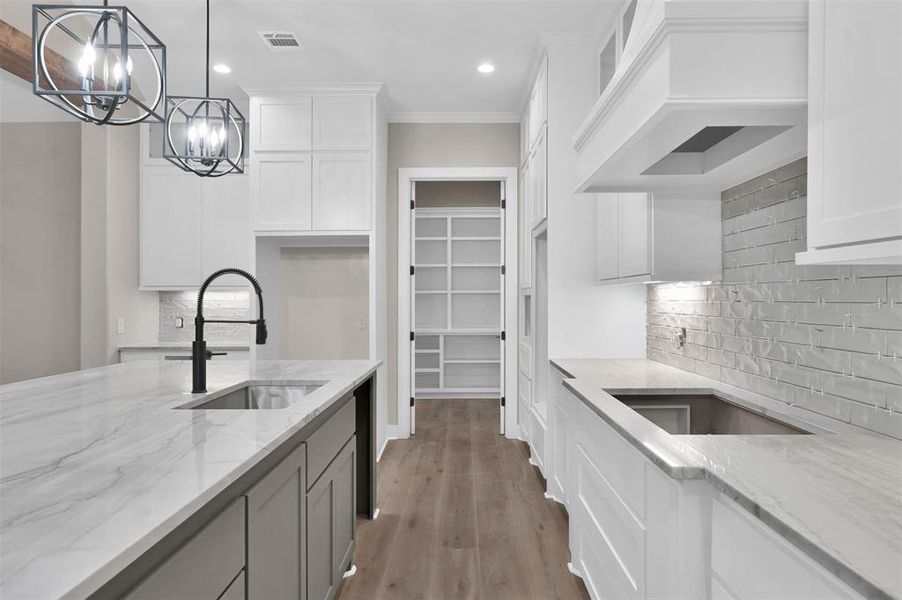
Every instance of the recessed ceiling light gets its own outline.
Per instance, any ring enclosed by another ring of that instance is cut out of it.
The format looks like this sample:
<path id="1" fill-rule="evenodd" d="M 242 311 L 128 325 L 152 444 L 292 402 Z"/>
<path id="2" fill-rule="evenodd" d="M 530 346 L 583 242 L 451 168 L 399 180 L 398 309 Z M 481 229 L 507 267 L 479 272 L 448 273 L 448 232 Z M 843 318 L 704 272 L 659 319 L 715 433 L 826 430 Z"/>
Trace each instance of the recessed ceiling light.
<path id="1" fill-rule="evenodd" d="M 489 74 L 495 71 L 495 66 L 490 63 L 486 62 L 479 65 L 477 69 L 480 73 L 485 74 Z"/>
<path id="2" fill-rule="evenodd" d="M 227 65 L 222 63 L 218 63 L 212 67 L 215 72 L 223 74 L 228 74 L 231 72 L 231 68 Z"/>

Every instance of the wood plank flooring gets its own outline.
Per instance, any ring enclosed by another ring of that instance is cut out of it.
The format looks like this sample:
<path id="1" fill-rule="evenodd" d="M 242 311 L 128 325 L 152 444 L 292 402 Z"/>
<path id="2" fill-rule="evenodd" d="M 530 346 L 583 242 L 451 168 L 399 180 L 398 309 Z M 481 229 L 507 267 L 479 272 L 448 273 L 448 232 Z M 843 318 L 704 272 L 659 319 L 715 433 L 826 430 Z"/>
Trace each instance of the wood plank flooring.
<path id="1" fill-rule="evenodd" d="M 480 599 L 495 600 L 584 599 L 589 597 L 581 581 L 566 570 L 570 555 L 567 543 L 567 516 L 560 506 L 544 497 L 544 483 L 537 470 L 528 463 L 529 450 L 525 443 L 505 439 L 496 432 L 499 420 L 498 400 L 420 400 L 417 405 L 417 435 L 408 440 L 390 441 L 378 466 L 378 494 L 381 513 L 376 521 L 358 521 L 358 542 L 355 554 L 356 575 L 344 581 L 336 596 L 338 600 L 441 600 Z"/>

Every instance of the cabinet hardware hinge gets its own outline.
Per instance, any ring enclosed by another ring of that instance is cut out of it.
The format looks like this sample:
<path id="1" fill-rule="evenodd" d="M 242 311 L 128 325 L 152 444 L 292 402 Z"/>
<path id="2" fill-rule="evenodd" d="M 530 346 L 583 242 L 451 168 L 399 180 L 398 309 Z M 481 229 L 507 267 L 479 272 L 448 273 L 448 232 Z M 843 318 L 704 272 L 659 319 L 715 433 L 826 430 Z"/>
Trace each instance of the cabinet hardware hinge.
<path id="1" fill-rule="evenodd" d="M 415 340 L 415 334 L 412 330 L 410 333 L 410 340 L 413 341 Z"/>
<path id="2" fill-rule="evenodd" d="M 506 201 L 507 200 L 503 199 L 501 201 L 501 209 L 505 209 L 506 207 Z"/>
<path id="3" fill-rule="evenodd" d="M 415 266 L 411 265 L 410 268 L 410 275 L 412 275 L 412 277 L 415 273 Z"/>
<path id="4" fill-rule="evenodd" d="M 506 332 L 502 330 L 500 336 L 502 341 L 505 341 L 506 337 Z"/>
<path id="5" fill-rule="evenodd" d="M 414 397 L 410 397 L 410 406 L 413 407 L 415 406 L 415 401 Z"/>
<path id="6" fill-rule="evenodd" d="M 505 275 L 506 271 L 506 269 L 505 265 L 501 265 L 501 274 L 504 275 Z"/>
<path id="7" fill-rule="evenodd" d="M 500 399 L 500 401 L 501 407 L 505 407 L 506 405 L 505 397 L 503 395 Z"/>
<path id="8" fill-rule="evenodd" d="M 415 209 L 415 201 L 411 200 L 410 202 L 410 206 L 411 210 Z"/>

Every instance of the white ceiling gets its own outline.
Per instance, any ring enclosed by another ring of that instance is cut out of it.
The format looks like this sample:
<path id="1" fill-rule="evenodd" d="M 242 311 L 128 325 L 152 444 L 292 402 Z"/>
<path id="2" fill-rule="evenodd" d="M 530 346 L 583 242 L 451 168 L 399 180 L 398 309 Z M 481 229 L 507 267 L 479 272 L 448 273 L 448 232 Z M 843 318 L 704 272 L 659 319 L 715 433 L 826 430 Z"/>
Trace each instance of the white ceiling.
<path id="1" fill-rule="evenodd" d="M 281 89 L 308 82 L 384 82 L 392 113 L 496 113 L 501 118 L 516 114 L 521 109 L 543 34 L 596 33 L 620 3 L 615 0 L 293 0 L 212 0 L 212 63 L 225 62 L 233 68 L 230 75 L 211 74 L 212 95 L 229 95 L 244 106 L 242 89 Z M 167 45 L 170 94 L 198 95 L 203 94 L 204 0 L 129 0 L 124 3 Z M 257 33 L 265 30 L 294 31 L 305 48 L 303 53 L 274 53 L 267 49 Z M 26 31 L 31 2 L 26 0 L 3 0 L 0 17 Z M 486 77 L 475 70 L 483 60 L 495 63 L 496 71 Z"/>

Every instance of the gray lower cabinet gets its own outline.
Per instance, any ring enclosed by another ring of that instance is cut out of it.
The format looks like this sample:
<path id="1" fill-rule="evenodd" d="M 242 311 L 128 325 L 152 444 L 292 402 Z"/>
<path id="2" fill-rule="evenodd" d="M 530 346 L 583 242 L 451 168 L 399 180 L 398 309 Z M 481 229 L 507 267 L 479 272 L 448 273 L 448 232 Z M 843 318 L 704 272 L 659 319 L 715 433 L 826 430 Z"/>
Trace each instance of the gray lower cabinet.
<path id="1" fill-rule="evenodd" d="M 248 597 L 257 600 L 282 600 L 306 598 L 303 586 L 305 523 L 306 444 L 302 444 L 247 492 L 248 520 Z"/>
<path id="2" fill-rule="evenodd" d="M 245 499 L 240 496 L 165 561 L 126 596 L 130 600 L 215 600 L 223 596 L 227 598 L 244 598 L 243 570 L 245 566 Z M 241 585 L 235 586 L 236 578 L 241 579 Z"/>
<path id="3" fill-rule="evenodd" d="M 356 535 L 356 437 L 351 437 L 344 447 L 307 491 L 306 509 L 307 513 L 307 591 L 309 599 L 332 599 L 343 574 L 350 566 Z"/>

